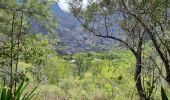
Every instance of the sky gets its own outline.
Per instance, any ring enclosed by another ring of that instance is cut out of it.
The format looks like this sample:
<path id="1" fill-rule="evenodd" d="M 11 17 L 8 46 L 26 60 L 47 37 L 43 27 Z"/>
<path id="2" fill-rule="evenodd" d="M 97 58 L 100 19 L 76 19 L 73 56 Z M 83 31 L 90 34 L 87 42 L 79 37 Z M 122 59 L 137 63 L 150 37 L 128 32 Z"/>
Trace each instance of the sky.
<path id="1" fill-rule="evenodd" d="M 58 4 L 60 8 L 64 11 L 69 12 L 69 5 L 68 4 L 69 0 L 59 0 L 60 1 L 57 0 L 55 1 L 58 1 Z M 85 8 L 88 4 L 88 0 L 83 0 L 83 8 Z"/>

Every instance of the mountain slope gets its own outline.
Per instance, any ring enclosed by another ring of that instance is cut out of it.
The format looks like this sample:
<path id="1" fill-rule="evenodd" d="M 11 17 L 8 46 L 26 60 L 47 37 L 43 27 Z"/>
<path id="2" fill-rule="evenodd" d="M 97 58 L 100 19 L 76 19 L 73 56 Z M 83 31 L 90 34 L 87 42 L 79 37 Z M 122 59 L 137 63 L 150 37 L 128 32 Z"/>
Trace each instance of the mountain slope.
<path id="1" fill-rule="evenodd" d="M 76 52 L 87 51 L 107 51 L 115 45 L 115 42 L 112 40 L 108 39 L 104 39 L 97 37 L 93 36 L 92 34 L 87 32 L 83 29 L 78 21 L 73 16 L 66 12 L 62 11 L 58 5 L 57 4 L 53 4 L 51 7 L 52 10 L 55 16 L 59 17 L 59 26 L 57 28 L 56 32 L 59 38 L 59 41 L 57 47 L 60 50 L 57 50 L 61 53 L 71 54 Z"/>

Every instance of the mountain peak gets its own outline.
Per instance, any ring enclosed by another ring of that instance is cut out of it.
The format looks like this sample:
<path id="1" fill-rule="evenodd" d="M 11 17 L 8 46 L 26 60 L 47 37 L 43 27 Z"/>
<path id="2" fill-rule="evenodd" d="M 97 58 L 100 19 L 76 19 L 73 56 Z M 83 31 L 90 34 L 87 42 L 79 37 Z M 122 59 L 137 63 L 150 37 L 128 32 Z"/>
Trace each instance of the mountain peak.
<path id="1" fill-rule="evenodd" d="M 68 13 L 62 10 L 58 4 L 59 3 L 56 3 L 51 5 L 51 9 L 55 16 L 62 17 L 68 16 Z"/>

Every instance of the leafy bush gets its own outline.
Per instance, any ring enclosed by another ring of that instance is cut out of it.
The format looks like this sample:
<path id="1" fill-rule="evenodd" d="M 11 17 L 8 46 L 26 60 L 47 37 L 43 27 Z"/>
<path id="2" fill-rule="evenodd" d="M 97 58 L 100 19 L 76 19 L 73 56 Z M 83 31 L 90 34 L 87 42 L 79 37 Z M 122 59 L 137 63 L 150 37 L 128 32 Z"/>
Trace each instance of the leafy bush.
<path id="1" fill-rule="evenodd" d="M 21 82 L 16 90 L 14 92 L 15 94 L 16 95 L 12 96 L 11 91 L 8 87 L 4 86 L 1 92 L 1 96 L 0 99 L 3 100 L 12 100 L 12 98 L 15 98 L 15 100 L 31 100 L 35 94 L 36 93 L 34 93 L 37 88 L 36 86 L 32 91 L 28 92 L 26 92 L 26 89 L 29 83 L 27 80 L 25 80 Z"/>

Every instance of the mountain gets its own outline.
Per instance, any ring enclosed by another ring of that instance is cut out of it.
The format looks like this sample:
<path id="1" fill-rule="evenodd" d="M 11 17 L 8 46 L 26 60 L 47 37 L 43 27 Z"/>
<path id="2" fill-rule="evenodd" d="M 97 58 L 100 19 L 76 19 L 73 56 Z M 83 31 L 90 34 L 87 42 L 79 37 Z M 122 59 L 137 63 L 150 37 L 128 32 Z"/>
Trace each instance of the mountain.
<path id="1" fill-rule="evenodd" d="M 59 38 L 59 41 L 57 46 L 58 50 L 59 53 L 64 54 L 70 54 L 78 52 L 87 51 L 107 51 L 113 47 L 114 45 L 115 47 L 115 42 L 113 40 L 96 37 L 90 33 L 86 31 L 82 28 L 80 24 L 75 17 L 74 17 L 70 14 L 61 10 L 59 6 L 57 4 L 53 4 L 51 7 L 52 10 L 55 16 L 59 18 L 59 25 L 56 30 L 56 32 Z"/>

